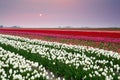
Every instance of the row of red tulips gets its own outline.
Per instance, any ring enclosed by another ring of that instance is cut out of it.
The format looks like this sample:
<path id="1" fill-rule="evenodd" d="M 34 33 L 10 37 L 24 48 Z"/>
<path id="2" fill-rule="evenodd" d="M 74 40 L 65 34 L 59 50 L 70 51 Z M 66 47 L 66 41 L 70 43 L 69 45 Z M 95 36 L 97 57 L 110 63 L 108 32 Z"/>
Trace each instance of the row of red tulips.
<path id="1" fill-rule="evenodd" d="M 89 40 L 101 42 L 109 42 L 120 43 L 120 38 L 115 38 L 101 37 L 97 36 L 99 37 L 92 37 L 92 35 L 90 36 L 86 36 L 82 35 L 80 36 L 76 35 L 78 36 L 68 35 L 57 34 L 49 33 L 49 35 L 47 31 L 47 33 L 41 33 L 43 32 L 39 33 L 41 32 L 37 33 L 30 32 L 18 31 L 0 31 L 6 33 L 6 32 L 10 33 L 14 33 L 27 34 L 41 36 L 46 36 L 55 37 L 68 39 L 72 39 L 85 40 Z"/>
<path id="2" fill-rule="evenodd" d="M 97 31 L 92 32 L 94 31 L 82 31 L 68 30 L 42 30 L 38 29 L 40 30 L 30 29 L 0 29 L 3 31 L 13 31 L 26 32 L 38 33 L 42 33 L 51 34 L 49 33 L 53 34 L 66 35 L 78 36 L 82 36 L 95 37 L 99 37 L 112 38 L 120 38 L 120 32 L 111 32 L 113 31 L 109 32 L 111 31 L 107 32 L 108 31 L 104 32 L 106 31 L 103 32 Z"/>

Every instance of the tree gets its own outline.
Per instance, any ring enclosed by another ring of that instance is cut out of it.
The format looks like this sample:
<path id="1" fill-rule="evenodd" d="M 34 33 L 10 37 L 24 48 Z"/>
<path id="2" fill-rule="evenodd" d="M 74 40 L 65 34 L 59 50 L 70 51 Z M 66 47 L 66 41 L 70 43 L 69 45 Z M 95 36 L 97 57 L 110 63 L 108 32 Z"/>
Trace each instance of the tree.
<path id="1" fill-rule="evenodd" d="M 3 25 L 0 25 L 0 28 L 3 28 Z"/>

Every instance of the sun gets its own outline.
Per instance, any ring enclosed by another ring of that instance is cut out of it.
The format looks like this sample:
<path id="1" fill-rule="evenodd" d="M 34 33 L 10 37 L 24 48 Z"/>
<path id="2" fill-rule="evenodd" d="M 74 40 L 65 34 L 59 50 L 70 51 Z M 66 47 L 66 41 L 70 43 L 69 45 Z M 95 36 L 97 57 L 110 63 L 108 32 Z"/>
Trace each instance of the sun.
<path id="1" fill-rule="evenodd" d="M 39 15 L 40 17 L 44 15 L 40 13 Z"/>

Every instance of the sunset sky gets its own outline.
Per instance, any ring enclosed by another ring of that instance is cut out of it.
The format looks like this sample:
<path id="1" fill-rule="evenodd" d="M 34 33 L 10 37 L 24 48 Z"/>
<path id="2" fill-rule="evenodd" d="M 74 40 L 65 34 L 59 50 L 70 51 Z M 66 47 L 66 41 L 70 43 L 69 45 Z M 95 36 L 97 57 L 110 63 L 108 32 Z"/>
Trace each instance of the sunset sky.
<path id="1" fill-rule="evenodd" d="M 91 27 L 120 27 L 120 0 L 0 0 L 0 25 L 11 26 L 18 25 L 16 26 L 29 27 L 39 27 L 37 28 L 46 27 L 52 27 L 65 26 L 82 27 L 86 26 Z"/>

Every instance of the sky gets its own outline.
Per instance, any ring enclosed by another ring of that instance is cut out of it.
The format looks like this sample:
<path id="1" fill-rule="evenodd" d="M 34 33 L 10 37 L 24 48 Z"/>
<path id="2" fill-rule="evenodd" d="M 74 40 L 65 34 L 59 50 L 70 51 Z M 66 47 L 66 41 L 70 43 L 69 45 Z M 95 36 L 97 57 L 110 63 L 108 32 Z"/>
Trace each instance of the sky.
<path id="1" fill-rule="evenodd" d="M 79 28 L 82 27 L 120 27 L 120 0 L 0 0 L 0 25 L 11 26 L 20 26 L 28 28 L 28 27 L 33 28 L 45 28 L 50 27 L 52 28 L 62 26 L 60 27 L 66 26 L 70 26 Z"/>

